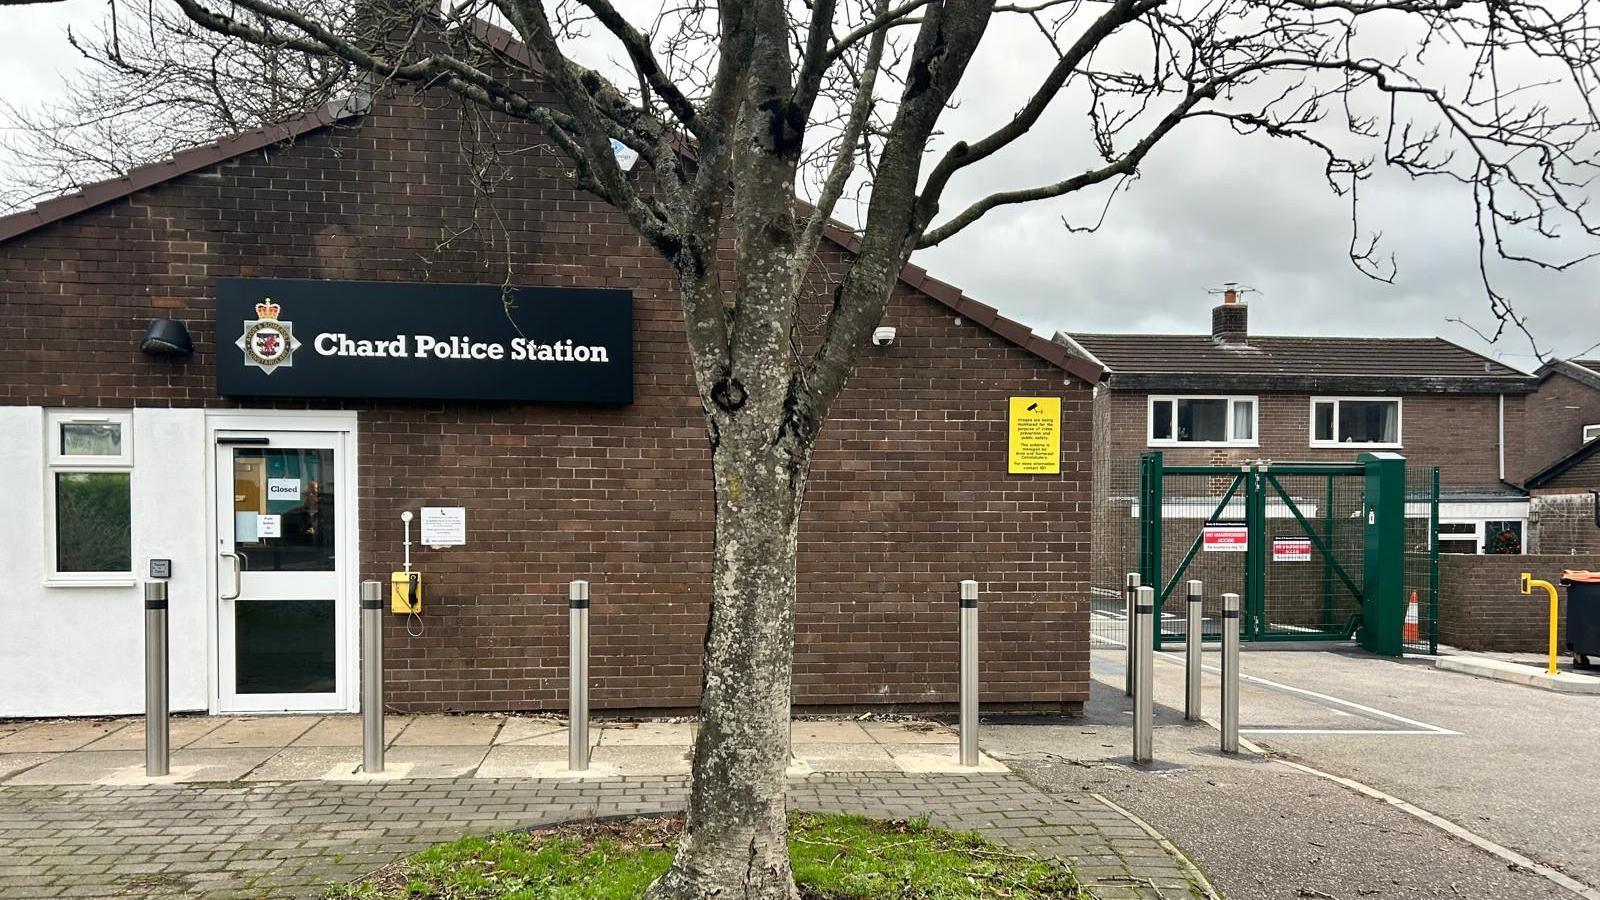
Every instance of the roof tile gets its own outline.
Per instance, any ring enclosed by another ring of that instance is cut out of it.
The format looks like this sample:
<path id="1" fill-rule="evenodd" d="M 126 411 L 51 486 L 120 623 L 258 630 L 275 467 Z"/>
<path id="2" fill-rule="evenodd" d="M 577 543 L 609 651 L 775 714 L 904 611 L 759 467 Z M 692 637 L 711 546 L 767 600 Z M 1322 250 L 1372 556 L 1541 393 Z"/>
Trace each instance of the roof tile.
<path id="1" fill-rule="evenodd" d="M 1157 335 L 1070 333 L 1070 337 L 1100 360 L 1113 373 L 1162 373 L 1242 375 L 1383 376 L 1508 378 L 1527 379 L 1527 375 L 1441 338 L 1407 338 L 1252 336 L 1245 347 L 1219 345 L 1210 335 Z"/>

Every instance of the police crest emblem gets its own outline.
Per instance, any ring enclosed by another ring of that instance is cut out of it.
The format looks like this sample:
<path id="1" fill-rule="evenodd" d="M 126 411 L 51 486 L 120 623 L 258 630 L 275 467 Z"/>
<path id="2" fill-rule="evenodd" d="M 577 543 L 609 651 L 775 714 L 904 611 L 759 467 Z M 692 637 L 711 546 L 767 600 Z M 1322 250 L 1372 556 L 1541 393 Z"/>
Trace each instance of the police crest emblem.
<path id="1" fill-rule="evenodd" d="M 291 367 L 293 354 L 302 344 L 293 336 L 292 323 L 280 320 L 281 306 L 268 297 L 255 305 L 258 319 L 244 322 L 244 332 L 235 345 L 243 351 L 246 365 L 252 365 L 269 374 L 279 367 Z"/>

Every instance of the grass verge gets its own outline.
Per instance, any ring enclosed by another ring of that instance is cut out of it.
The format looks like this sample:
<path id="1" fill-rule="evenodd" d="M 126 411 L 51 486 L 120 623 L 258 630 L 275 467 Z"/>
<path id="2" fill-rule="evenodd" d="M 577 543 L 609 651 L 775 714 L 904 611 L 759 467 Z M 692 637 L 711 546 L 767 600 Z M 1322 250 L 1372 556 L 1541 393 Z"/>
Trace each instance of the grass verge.
<path id="1" fill-rule="evenodd" d="M 681 819 L 653 818 L 603 823 L 585 823 L 460 840 L 423 851 L 351 884 L 331 888 L 325 896 L 333 900 L 634 900 L 669 866 Z M 925 820 L 881 821 L 852 816 L 795 814 L 790 821 L 790 850 L 795 877 L 804 900 L 1078 900 L 1083 895 L 1068 865 L 1016 854 L 978 836 L 932 827 Z"/>

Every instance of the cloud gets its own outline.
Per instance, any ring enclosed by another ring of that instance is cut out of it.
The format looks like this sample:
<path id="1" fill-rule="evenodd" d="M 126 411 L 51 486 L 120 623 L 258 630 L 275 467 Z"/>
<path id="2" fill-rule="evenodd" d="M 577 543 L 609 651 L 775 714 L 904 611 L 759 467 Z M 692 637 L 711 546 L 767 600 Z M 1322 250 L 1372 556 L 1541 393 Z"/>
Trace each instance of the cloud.
<path id="1" fill-rule="evenodd" d="M 1397 282 L 1389 286 L 1361 276 L 1346 259 L 1350 225 L 1347 201 L 1329 194 L 1317 155 L 1302 147 L 1259 137 L 1241 137 L 1214 123 L 1175 132 L 1147 161 L 1140 176 L 1117 199 L 1098 234 L 1069 234 L 1060 218 L 1083 224 L 1096 219 L 1105 195 L 1002 209 L 942 246 L 918 254 L 916 262 L 1046 334 L 1056 330 L 1198 332 L 1209 328 L 1210 290 L 1230 280 L 1252 285 L 1252 329 L 1259 333 L 1445 336 L 1527 368 L 1535 363 L 1524 340 L 1511 335 L 1492 348 L 1448 318 L 1461 317 L 1487 329 L 1493 325 L 1477 271 L 1469 189 L 1443 180 L 1415 182 L 1389 172 L 1364 185 L 1363 230 L 1383 232 L 1382 250 L 1397 256 Z M 65 41 L 65 25 L 90 26 L 104 7 L 84 0 L 59 4 L 0 9 L 0 98 L 19 103 L 53 95 L 76 67 L 76 54 Z M 947 116 L 935 151 L 951 140 L 978 136 L 1009 118 L 1052 59 L 1028 24 L 1013 22 L 993 27 L 969 76 L 962 106 Z M 1082 97 L 1069 97 L 1050 111 L 1028 140 L 961 174 L 945 204 L 946 215 L 989 191 L 1059 179 L 1092 163 Z M 1496 275 L 1545 348 L 1575 354 L 1600 340 L 1600 265 L 1592 263 L 1561 275 L 1503 266 Z"/>

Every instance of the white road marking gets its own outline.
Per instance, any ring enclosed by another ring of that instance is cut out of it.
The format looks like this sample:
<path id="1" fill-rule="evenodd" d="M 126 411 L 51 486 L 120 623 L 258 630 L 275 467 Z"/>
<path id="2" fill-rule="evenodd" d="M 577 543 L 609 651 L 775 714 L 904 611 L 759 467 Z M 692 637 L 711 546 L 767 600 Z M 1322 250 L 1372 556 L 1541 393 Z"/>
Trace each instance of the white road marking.
<path id="1" fill-rule="evenodd" d="M 1286 733 L 1360 734 L 1365 733 L 1395 735 L 1422 734 L 1460 736 L 1458 732 L 1331 695 L 1296 687 L 1245 673 L 1240 673 L 1241 680 L 1272 689 L 1313 698 L 1327 704 L 1335 704 L 1373 716 L 1406 725 L 1409 729 L 1380 730 L 1368 731 L 1328 729 Z M 1160 650 L 1155 656 L 1174 665 L 1185 665 L 1184 656 Z M 1109 638 L 1091 635 L 1103 642 L 1124 649 L 1127 643 Z M 1202 670 L 1220 676 L 1220 668 L 1202 663 Z M 1241 728 L 1241 732 L 1253 730 Z"/>
<path id="2" fill-rule="evenodd" d="M 1460 736 L 1456 733 L 1444 729 L 1432 730 L 1410 729 L 1237 729 L 1243 735 L 1437 735 L 1441 737 Z M 1330 709 L 1331 713 L 1338 713 L 1338 709 Z"/>

